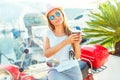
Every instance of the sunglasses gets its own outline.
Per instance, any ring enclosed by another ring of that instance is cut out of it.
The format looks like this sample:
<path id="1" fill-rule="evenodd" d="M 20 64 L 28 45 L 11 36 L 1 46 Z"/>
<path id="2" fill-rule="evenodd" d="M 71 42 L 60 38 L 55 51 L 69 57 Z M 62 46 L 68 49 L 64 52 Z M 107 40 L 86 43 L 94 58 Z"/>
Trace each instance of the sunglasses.
<path id="1" fill-rule="evenodd" d="M 61 16 L 61 13 L 58 11 L 56 11 L 55 14 L 58 18 L 59 17 Z M 54 20 L 56 18 L 54 17 L 56 16 L 53 15 L 49 16 L 50 21 L 51 20 Z"/>

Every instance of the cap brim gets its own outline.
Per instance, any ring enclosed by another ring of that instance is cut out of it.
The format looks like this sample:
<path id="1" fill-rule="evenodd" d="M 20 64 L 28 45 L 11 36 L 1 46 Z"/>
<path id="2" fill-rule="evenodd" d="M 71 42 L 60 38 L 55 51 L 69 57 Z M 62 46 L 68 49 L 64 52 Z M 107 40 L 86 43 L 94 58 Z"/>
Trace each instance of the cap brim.
<path id="1" fill-rule="evenodd" d="M 55 9 L 63 9 L 60 7 L 57 7 L 53 8 L 46 12 L 46 16 L 52 11 Z"/>

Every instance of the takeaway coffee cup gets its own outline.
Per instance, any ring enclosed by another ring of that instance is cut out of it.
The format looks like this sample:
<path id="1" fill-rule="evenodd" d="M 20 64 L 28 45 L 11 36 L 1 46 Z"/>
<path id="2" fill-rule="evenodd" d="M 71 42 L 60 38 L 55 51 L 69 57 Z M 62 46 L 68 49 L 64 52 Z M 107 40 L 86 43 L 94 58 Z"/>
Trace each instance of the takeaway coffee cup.
<path id="1" fill-rule="evenodd" d="M 76 34 L 81 35 L 81 31 L 80 26 L 72 26 L 71 29 L 72 34 Z"/>

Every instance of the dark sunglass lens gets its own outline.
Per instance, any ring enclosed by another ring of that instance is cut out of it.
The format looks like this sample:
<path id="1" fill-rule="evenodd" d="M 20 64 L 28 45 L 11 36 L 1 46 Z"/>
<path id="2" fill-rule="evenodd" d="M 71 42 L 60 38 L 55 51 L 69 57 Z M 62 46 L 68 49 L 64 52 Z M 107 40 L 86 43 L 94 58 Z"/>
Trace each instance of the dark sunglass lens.
<path id="1" fill-rule="evenodd" d="M 60 17 L 60 12 L 57 11 L 56 14 L 57 17 Z"/>
<path id="2" fill-rule="evenodd" d="M 54 20 L 55 17 L 52 15 L 48 18 L 51 20 Z"/>

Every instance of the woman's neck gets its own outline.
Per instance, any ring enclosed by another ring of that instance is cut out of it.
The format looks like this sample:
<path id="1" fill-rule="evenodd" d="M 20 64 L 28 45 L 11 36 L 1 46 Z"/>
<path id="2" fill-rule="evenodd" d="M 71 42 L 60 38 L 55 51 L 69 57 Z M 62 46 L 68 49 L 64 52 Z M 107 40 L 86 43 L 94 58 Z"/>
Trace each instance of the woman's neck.
<path id="1" fill-rule="evenodd" d="M 65 35 L 63 26 L 56 26 L 54 32 L 54 33 L 56 36 L 60 36 Z"/>

